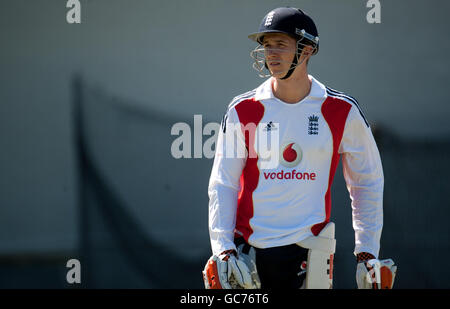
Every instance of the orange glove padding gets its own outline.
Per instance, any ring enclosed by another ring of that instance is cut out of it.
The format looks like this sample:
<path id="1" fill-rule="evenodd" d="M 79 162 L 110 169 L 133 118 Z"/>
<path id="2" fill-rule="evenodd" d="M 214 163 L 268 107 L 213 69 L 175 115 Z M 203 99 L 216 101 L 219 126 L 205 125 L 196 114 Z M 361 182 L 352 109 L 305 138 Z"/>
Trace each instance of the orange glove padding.
<path id="1" fill-rule="evenodd" d="M 207 262 L 203 272 L 203 277 L 206 290 L 207 289 L 234 289 L 241 288 L 252 289 L 256 288 L 253 283 L 250 271 L 244 262 L 236 258 L 236 252 L 233 250 L 226 250 L 218 256 L 212 256 Z"/>
<path id="2" fill-rule="evenodd" d="M 392 289 L 396 275 L 397 267 L 394 263 L 392 259 L 388 259 L 380 260 L 373 258 L 373 255 L 364 252 L 357 255 L 358 263 L 356 273 L 356 278 L 357 284 L 359 289 Z M 365 259 L 371 257 L 371 259 Z"/>

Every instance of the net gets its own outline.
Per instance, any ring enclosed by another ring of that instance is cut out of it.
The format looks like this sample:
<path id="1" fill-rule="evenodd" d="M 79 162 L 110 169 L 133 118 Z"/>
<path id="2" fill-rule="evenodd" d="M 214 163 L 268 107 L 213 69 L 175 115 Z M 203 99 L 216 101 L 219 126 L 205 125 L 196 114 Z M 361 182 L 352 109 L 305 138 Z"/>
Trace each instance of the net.
<path id="1" fill-rule="evenodd" d="M 74 112 L 79 178 L 80 230 L 80 250 L 84 286 L 106 288 L 199 288 L 203 286 L 201 271 L 210 254 L 207 226 L 207 194 L 199 194 L 198 187 L 206 188 L 210 166 L 209 160 L 176 160 L 171 157 L 170 150 L 171 141 L 170 128 L 176 121 L 187 121 L 160 112 L 152 111 L 135 103 L 110 96 L 99 89 L 90 88 L 77 77 L 74 88 L 75 108 Z"/>

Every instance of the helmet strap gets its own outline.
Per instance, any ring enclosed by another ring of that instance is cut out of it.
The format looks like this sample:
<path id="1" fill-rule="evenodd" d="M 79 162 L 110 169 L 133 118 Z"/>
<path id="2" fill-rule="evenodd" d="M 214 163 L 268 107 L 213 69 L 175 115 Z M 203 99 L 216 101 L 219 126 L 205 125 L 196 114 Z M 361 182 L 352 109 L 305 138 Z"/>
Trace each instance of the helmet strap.
<path id="1" fill-rule="evenodd" d="M 292 62 L 290 68 L 285 76 L 280 79 L 283 80 L 284 80 L 290 77 L 294 71 L 297 65 L 298 61 L 298 53 L 297 51 Z"/>
<path id="2" fill-rule="evenodd" d="M 284 80 L 290 77 L 294 71 L 298 64 L 298 59 L 300 58 L 303 47 L 300 51 L 300 54 L 299 51 L 299 41 L 297 41 L 297 47 L 296 52 L 294 56 L 294 58 L 291 64 L 290 68 L 287 73 L 281 80 Z"/>

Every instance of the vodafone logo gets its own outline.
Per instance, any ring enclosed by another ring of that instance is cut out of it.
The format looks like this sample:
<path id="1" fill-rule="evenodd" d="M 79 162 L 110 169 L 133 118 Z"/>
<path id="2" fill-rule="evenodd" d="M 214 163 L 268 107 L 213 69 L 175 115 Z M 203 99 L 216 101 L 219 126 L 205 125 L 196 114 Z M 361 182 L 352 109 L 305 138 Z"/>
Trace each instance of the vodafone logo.
<path id="1" fill-rule="evenodd" d="M 280 162 L 283 166 L 288 167 L 293 167 L 297 166 L 300 162 L 302 158 L 302 151 L 299 145 L 294 142 L 289 142 L 282 145 L 281 149 Z"/>
<path id="2" fill-rule="evenodd" d="M 303 155 L 302 150 L 299 145 L 294 142 L 286 142 L 280 149 L 279 160 L 280 164 L 288 168 L 292 168 L 298 165 L 302 159 Z M 277 172 L 263 172 L 263 175 L 266 180 L 297 180 L 308 181 L 310 180 L 315 181 L 317 176 L 315 172 L 307 172 L 297 171 L 294 169 L 286 171 L 284 169 Z"/>
<path id="3" fill-rule="evenodd" d="M 301 263 L 301 270 L 305 270 L 307 267 L 307 263 L 308 262 L 304 261 Z"/>

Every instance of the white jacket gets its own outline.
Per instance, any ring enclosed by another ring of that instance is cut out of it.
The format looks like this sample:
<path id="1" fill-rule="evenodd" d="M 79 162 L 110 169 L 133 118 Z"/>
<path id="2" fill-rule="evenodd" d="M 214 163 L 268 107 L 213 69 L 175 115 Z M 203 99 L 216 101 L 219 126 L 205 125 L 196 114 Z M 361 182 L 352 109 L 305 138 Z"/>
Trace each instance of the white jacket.
<path id="1" fill-rule="evenodd" d="M 383 191 L 384 179 L 380 156 L 369 125 L 354 98 L 326 87 L 311 76 L 312 86 L 309 95 L 296 104 L 287 104 L 273 96 L 270 78 L 257 88 L 233 99 L 222 121 L 222 127 L 216 146 L 216 153 L 209 184 L 209 230 L 213 254 L 217 255 L 225 250 L 236 249 L 233 240 L 235 235 L 242 235 L 251 246 L 263 248 L 293 244 L 313 235 L 317 235 L 330 219 L 331 205 L 330 191 L 334 175 L 341 155 L 344 175 L 352 203 L 353 227 L 355 231 L 355 253 L 368 252 L 377 257 L 383 221 Z M 263 141 L 270 139 L 269 146 L 263 147 Z"/>

